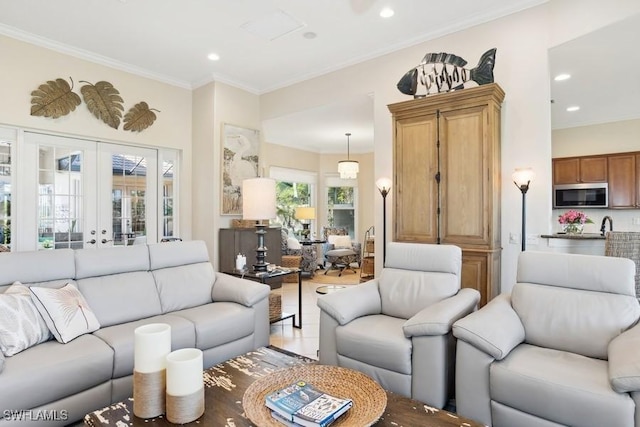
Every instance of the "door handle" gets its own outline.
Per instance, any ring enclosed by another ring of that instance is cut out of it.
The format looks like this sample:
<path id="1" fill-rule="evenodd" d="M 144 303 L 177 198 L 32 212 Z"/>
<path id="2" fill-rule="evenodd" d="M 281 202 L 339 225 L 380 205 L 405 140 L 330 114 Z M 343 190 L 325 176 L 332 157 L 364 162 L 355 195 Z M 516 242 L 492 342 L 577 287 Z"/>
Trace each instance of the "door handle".
<path id="1" fill-rule="evenodd" d="M 113 241 L 112 239 L 106 240 L 108 239 L 103 239 L 102 238 L 101 243 L 104 244 L 108 242 L 112 242 Z"/>
<path id="2" fill-rule="evenodd" d="M 85 242 L 90 244 L 94 244 L 96 243 L 96 239 L 90 239 L 92 240 Z"/>

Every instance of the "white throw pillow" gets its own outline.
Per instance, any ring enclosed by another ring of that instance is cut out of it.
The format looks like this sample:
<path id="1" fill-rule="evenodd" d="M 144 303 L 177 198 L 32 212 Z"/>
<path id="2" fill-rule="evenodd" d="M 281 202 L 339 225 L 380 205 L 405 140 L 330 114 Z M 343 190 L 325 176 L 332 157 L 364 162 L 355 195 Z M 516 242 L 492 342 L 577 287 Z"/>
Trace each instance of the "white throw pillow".
<path id="1" fill-rule="evenodd" d="M 47 325 L 34 304 L 31 299 L 31 294 L 28 287 L 19 282 L 15 282 L 2 294 L 0 294 L 0 352 L 6 356 L 11 356 L 39 343 L 47 341 L 52 337 Z"/>
<path id="2" fill-rule="evenodd" d="M 351 239 L 348 235 L 329 235 L 328 238 L 328 243 L 329 243 L 333 244 L 335 248 L 352 248 Z"/>
<path id="3" fill-rule="evenodd" d="M 66 343 L 81 335 L 92 332 L 99 329 L 100 325 L 96 317 L 93 312 L 89 307 L 85 299 L 76 287 L 71 284 L 67 285 L 59 289 L 46 288 L 40 287 L 31 287 L 32 299 L 57 341 L 62 343 Z"/>
<path id="4" fill-rule="evenodd" d="M 287 245 L 288 249 L 293 250 L 298 250 L 302 249 L 302 245 L 300 243 L 296 238 L 292 237 L 288 237 L 287 240 Z"/>

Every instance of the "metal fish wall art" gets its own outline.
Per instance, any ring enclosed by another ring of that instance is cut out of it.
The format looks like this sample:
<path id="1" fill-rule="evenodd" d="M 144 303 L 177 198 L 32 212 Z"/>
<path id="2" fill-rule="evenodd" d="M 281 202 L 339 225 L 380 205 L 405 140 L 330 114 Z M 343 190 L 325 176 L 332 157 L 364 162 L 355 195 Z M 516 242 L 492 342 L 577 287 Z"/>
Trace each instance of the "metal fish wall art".
<path id="1" fill-rule="evenodd" d="M 471 69 L 465 68 L 467 61 L 460 57 L 449 53 L 427 53 L 422 60 L 419 65 L 408 71 L 398 82 L 397 87 L 402 93 L 419 98 L 432 94 L 464 89 L 466 83 L 472 81 L 480 85 L 488 84 L 494 82 L 493 71 L 495 63 L 496 47 L 484 53 L 481 57 L 477 66 Z"/>

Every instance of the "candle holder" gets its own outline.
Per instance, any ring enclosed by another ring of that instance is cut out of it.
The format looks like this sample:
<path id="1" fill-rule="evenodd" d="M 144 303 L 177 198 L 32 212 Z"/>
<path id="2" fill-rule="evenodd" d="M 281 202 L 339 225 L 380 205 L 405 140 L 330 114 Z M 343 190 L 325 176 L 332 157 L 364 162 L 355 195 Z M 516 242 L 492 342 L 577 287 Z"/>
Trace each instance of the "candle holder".
<path id="1" fill-rule="evenodd" d="M 165 412 L 166 359 L 167 355 L 171 352 L 171 328 L 169 324 L 158 323 L 141 326 L 135 329 L 134 352 L 133 393 L 134 398 L 133 409 L 134 414 L 140 418 L 152 418 L 161 415 Z"/>
<path id="2" fill-rule="evenodd" d="M 203 371 L 203 354 L 201 350 L 193 348 L 186 348 L 171 352 L 166 358 L 167 364 L 166 412 L 166 419 L 171 423 L 182 424 L 194 421 L 203 415 L 205 409 Z"/>

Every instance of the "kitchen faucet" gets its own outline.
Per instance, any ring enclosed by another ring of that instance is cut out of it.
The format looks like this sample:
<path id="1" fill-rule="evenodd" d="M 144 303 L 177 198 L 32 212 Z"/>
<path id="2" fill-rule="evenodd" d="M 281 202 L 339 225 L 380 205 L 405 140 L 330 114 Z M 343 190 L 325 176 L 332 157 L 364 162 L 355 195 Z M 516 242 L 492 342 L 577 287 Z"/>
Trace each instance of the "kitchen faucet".
<path id="1" fill-rule="evenodd" d="M 609 216 L 605 216 L 602 221 L 601 225 L 601 229 L 600 229 L 602 237 L 603 236 L 605 236 L 606 224 L 607 219 L 609 222 L 609 231 L 613 231 L 613 221 L 611 217 Z"/>

